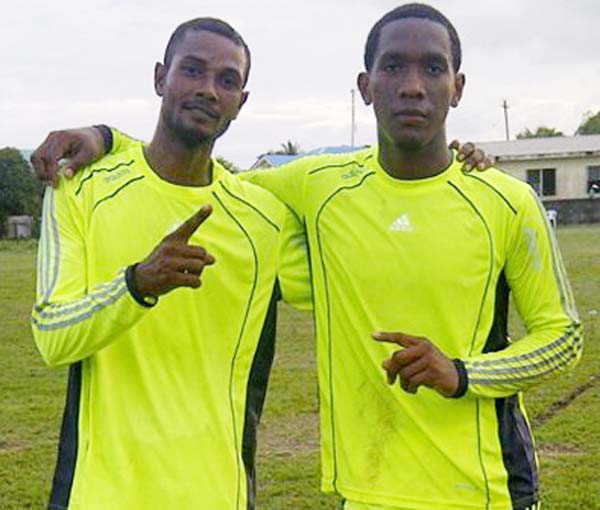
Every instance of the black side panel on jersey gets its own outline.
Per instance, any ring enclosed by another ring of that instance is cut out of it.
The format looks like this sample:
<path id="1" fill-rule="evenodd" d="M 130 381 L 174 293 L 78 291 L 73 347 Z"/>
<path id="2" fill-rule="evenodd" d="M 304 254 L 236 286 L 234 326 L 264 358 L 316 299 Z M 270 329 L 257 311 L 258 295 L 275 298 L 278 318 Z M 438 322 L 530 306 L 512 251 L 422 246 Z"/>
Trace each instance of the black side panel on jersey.
<path id="1" fill-rule="evenodd" d="M 509 397 L 496 399 L 496 412 L 498 424 L 498 432 L 503 454 L 503 462 L 508 475 L 508 488 L 514 510 L 523 509 L 537 502 L 539 493 L 539 481 L 535 459 L 532 435 L 526 420 L 521 411 L 517 394 Z M 483 352 L 494 352 L 505 348 L 508 344 L 508 330 L 509 288 L 503 271 L 499 277 L 496 289 L 494 321 Z"/>
<path id="2" fill-rule="evenodd" d="M 279 286 L 277 283 L 274 288 L 250 371 L 246 396 L 246 409 L 244 423 L 242 450 L 242 457 L 247 477 L 248 495 L 248 510 L 255 509 L 256 479 L 255 462 L 257 429 L 265 400 L 267 385 L 274 356 L 276 330 L 277 302 L 279 294 Z"/>
<path id="3" fill-rule="evenodd" d="M 75 470 L 78 448 L 78 428 L 82 374 L 82 366 L 81 361 L 71 365 L 69 369 L 66 401 L 59 441 L 57 460 L 48 509 L 53 510 L 64 510 L 68 508 Z"/>

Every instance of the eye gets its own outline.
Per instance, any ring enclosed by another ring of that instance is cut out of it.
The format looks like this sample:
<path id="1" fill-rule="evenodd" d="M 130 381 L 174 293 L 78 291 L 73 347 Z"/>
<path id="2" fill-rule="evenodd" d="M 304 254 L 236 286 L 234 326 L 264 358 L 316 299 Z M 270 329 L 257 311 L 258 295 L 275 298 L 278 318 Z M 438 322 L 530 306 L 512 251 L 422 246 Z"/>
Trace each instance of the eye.
<path id="1" fill-rule="evenodd" d="M 185 63 L 181 65 L 181 69 L 184 74 L 192 77 L 200 75 L 202 71 L 201 67 L 196 64 L 189 63 Z"/>
<path id="2" fill-rule="evenodd" d="M 240 80 L 238 76 L 232 73 L 226 73 L 221 76 L 221 83 L 224 88 L 229 89 L 237 89 L 241 87 Z"/>
<path id="3" fill-rule="evenodd" d="M 393 74 L 397 72 L 399 70 L 400 66 L 396 63 L 386 63 L 383 67 L 383 71 L 388 74 Z"/>
<path id="4" fill-rule="evenodd" d="M 426 69 L 429 74 L 435 76 L 443 74 L 446 70 L 446 66 L 444 64 L 437 62 L 430 62 L 429 64 L 428 62 Z"/>

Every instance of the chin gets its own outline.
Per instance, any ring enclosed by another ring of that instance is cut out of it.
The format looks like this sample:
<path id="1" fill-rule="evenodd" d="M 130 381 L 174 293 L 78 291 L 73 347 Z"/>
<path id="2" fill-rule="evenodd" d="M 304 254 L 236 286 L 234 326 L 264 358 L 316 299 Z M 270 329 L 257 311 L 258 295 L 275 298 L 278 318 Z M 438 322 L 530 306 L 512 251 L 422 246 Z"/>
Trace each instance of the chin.
<path id="1" fill-rule="evenodd" d="M 397 137 L 394 141 L 394 145 L 399 148 L 404 150 L 415 151 L 419 150 L 423 148 L 427 145 L 426 141 L 423 137 L 415 136 L 403 136 L 401 137 Z"/>
<path id="2" fill-rule="evenodd" d="M 198 128 L 194 129 L 182 126 L 178 126 L 175 130 L 175 134 L 178 139 L 186 146 L 190 148 L 194 148 L 201 145 L 214 139 L 214 135 Z"/>

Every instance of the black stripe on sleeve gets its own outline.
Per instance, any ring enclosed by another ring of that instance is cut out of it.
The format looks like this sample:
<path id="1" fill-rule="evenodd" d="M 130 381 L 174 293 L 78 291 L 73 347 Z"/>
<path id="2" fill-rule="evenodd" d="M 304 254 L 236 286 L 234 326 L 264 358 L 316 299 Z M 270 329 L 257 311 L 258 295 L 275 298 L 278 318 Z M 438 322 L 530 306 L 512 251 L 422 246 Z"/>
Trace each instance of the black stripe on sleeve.
<path id="1" fill-rule="evenodd" d="M 48 509 L 53 510 L 66 510 L 68 506 L 75 472 L 78 449 L 78 428 L 81 388 L 82 363 L 78 362 L 70 366 L 69 371 L 66 401 L 60 435 L 57 460 Z"/>

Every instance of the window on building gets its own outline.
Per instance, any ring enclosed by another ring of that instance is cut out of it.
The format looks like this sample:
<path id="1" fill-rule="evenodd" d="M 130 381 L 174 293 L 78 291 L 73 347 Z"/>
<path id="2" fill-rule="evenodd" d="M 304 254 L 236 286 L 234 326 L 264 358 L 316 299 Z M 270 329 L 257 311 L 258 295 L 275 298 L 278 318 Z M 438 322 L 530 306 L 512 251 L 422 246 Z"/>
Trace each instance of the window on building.
<path id="1" fill-rule="evenodd" d="M 589 194 L 593 186 L 595 187 L 594 191 L 598 193 L 600 190 L 600 166 L 588 166 L 587 192 Z"/>
<path id="2" fill-rule="evenodd" d="M 527 170 L 527 181 L 539 196 L 552 196 L 556 195 L 556 169 L 550 168 L 544 169 L 533 169 Z"/>

